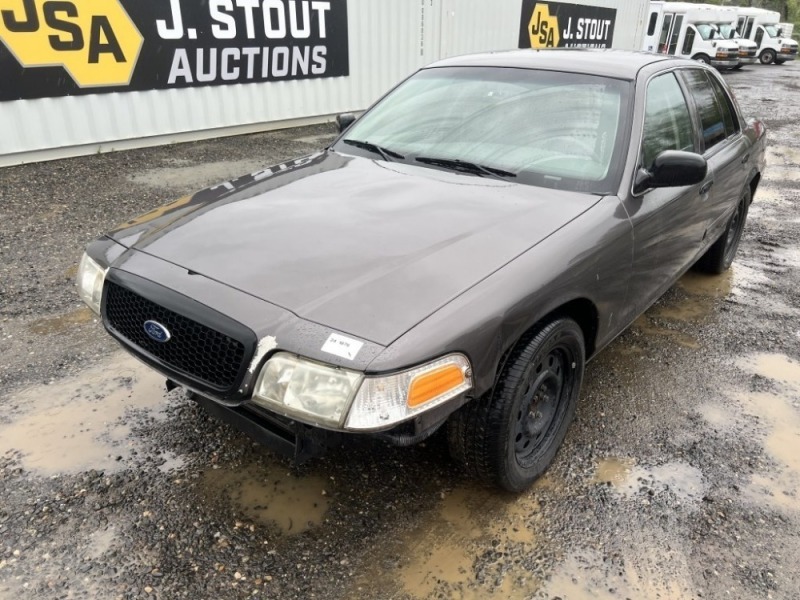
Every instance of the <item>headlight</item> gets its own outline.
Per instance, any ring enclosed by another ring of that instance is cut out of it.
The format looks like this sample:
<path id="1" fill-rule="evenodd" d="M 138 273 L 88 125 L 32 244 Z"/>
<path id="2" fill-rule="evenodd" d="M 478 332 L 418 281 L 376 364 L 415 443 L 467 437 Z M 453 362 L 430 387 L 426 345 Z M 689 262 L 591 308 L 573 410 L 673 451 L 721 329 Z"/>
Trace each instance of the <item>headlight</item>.
<path id="1" fill-rule="evenodd" d="M 307 423 L 338 429 L 344 428 L 349 430 L 374 431 L 388 428 L 444 403 L 473 387 L 469 361 L 463 355 L 453 354 L 412 369 L 387 376 L 365 377 L 362 373 L 329 366 L 285 353 L 278 353 L 269 359 L 262 369 L 255 386 L 252 401 L 257 405 Z"/>
<path id="2" fill-rule="evenodd" d="M 469 361 L 464 355 L 453 354 L 410 370 L 387 376 L 365 378 L 349 412 L 345 428 L 351 430 L 378 430 L 409 419 L 418 414 L 441 404 L 472 388 L 472 376 Z"/>
<path id="3" fill-rule="evenodd" d="M 330 367 L 283 353 L 278 353 L 269 359 L 262 369 L 255 387 L 253 398 L 254 403 L 284 415 L 297 417 L 306 422 L 338 428 L 344 414 L 363 378 L 363 374 L 343 369 Z"/>
<path id="4" fill-rule="evenodd" d="M 84 253 L 79 265 L 77 277 L 77 283 L 80 297 L 95 313 L 100 314 L 100 309 L 104 279 L 107 270 L 102 267 L 85 253 Z"/>

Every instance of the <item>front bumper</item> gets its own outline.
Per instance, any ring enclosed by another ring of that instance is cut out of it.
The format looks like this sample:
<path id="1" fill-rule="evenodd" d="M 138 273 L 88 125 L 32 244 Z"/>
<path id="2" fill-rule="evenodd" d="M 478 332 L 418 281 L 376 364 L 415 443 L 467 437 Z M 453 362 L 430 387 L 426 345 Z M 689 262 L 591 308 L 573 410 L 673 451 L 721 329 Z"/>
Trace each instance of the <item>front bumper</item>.
<path id="1" fill-rule="evenodd" d="M 793 51 L 795 52 L 787 53 L 777 53 L 777 56 L 776 54 L 778 60 L 786 61 L 795 60 L 797 57 L 797 51 Z"/>
<path id="2" fill-rule="evenodd" d="M 757 64 L 758 60 L 756 56 L 751 56 L 753 57 L 747 56 L 749 57 L 740 57 L 739 59 L 739 63 L 745 65 Z"/>
<path id="3" fill-rule="evenodd" d="M 226 406 L 201 395 L 192 394 L 189 396 L 211 416 L 232 426 L 281 456 L 291 459 L 297 464 L 301 464 L 313 458 L 323 455 L 330 449 L 340 446 L 345 438 L 344 434 L 313 427 L 264 411 L 255 409 L 251 406 Z"/>
<path id="4" fill-rule="evenodd" d="M 723 59 L 711 58 L 710 63 L 715 68 L 731 69 L 739 65 L 739 58 L 733 59 Z"/>

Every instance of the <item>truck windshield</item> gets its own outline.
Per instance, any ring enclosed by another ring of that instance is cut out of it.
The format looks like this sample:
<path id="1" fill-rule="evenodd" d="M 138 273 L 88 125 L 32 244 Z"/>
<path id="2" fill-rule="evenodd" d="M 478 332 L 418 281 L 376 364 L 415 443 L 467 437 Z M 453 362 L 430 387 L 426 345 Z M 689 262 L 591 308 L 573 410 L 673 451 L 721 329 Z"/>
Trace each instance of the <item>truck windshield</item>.
<path id="1" fill-rule="evenodd" d="M 703 40 L 718 39 L 722 39 L 718 31 L 713 25 L 705 23 L 700 24 L 696 24 L 695 26 L 701 36 Z"/>
<path id="2" fill-rule="evenodd" d="M 730 23 L 717 24 L 717 26 L 719 35 L 725 39 L 740 39 L 741 37 L 734 27 Z"/>
<path id="3" fill-rule="evenodd" d="M 778 27 L 774 25 L 765 25 L 764 28 L 768 35 L 771 37 L 775 38 L 780 37 L 780 31 Z"/>
<path id="4" fill-rule="evenodd" d="M 338 152 L 488 177 L 496 176 L 518 183 L 599 194 L 611 193 L 617 189 L 623 160 L 631 82 L 611 78 L 571 73 L 500 67 L 439 67 L 420 71 L 404 82 L 353 124 L 331 149 Z"/>

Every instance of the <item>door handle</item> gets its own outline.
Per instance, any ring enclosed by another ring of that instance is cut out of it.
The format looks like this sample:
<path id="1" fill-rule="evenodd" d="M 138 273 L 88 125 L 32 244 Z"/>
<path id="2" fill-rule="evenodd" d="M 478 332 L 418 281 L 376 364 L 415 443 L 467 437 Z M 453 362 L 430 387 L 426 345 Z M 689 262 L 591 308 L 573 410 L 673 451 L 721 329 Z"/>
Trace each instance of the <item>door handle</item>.
<path id="1" fill-rule="evenodd" d="M 750 157 L 750 155 L 749 154 L 742 156 L 741 163 L 743 164 L 747 163 Z"/>
<path id="2" fill-rule="evenodd" d="M 714 183 L 714 182 L 715 181 L 711 180 L 703 184 L 699 191 L 699 192 L 701 196 L 707 194 L 709 190 L 710 190 Z"/>

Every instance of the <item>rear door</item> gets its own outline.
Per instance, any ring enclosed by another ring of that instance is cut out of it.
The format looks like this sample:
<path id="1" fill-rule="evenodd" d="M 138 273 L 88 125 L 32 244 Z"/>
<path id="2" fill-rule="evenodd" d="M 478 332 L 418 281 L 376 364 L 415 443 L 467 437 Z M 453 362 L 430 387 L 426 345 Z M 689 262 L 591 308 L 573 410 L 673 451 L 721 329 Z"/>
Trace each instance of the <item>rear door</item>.
<path id="1" fill-rule="evenodd" d="M 681 70 L 680 74 L 686 85 L 696 113 L 696 126 L 701 133 L 702 152 L 708 163 L 709 175 L 712 185 L 708 192 L 701 196 L 702 210 L 705 217 L 703 245 L 707 246 L 717 239 L 724 229 L 737 203 L 746 180 L 749 157 L 746 151 L 748 144 L 742 133 L 740 120 L 727 91 L 717 77 L 707 69 L 693 68 Z"/>

